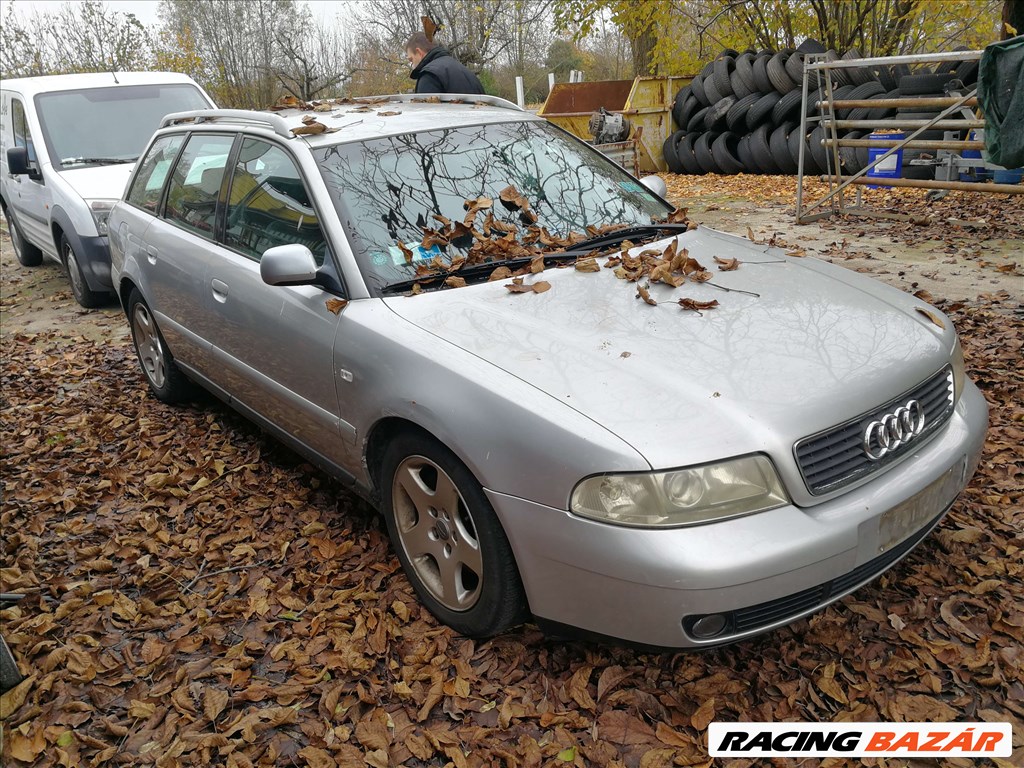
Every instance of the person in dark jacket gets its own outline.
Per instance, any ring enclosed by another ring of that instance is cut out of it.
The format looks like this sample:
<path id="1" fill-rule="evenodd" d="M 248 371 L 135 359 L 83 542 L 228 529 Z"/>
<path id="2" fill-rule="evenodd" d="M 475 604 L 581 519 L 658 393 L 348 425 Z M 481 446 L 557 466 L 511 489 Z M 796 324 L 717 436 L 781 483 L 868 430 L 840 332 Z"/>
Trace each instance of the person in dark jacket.
<path id="1" fill-rule="evenodd" d="M 407 60 L 413 68 L 409 76 L 416 81 L 415 93 L 437 93 L 484 94 L 484 89 L 477 76 L 454 57 L 443 47 L 429 40 L 423 32 L 417 32 L 410 37 L 405 47 Z"/>

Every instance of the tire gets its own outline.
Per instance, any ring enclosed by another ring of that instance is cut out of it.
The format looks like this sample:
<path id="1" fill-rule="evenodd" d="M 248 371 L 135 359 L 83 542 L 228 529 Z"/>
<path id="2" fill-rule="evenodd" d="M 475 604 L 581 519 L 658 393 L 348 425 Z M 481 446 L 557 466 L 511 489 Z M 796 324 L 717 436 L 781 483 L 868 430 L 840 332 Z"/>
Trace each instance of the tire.
<path id="1" fill-rule="evenodd" d="M 977 83 L 979 71 L 979 61 L 966 61 L 960 62 L 955 71 L 955 77 L 966 85 L 972 85 Z"/>
<path id="2" fill-rule="evenodd" d="M 765 124 L 760 126 L 751 134 L 749 144 L 751 153 L 756 163 L 763 173 L 770 174 L 778 174 L 780 169 L 772 156 L 769 141 L 771 127 Z"/>
<path id="3" fill-rule="evenodd" d="M 906 96 L 919 96 L 935 94 L 943 95 L 946 84 L 957 77 L 952 74 L 922 74 L 900 77 L 898 86 L 900 91 Z"/>
<path id="4" fill-rule="evenodd" d="M 42 250 L 25 240 L 10 211 L 4 206 L 3 211 L 14 252 L 18 262 L 23 266 L 30 267 L 39 266 L 42 262 Z"/>
<path id="5" fill-rule="evenodd" d="M 771 120 L 774 125 L 781 125 L 794 116 L 799 117 L 802 100 L 802 92 L 799 90 L 794 90 L 782 96 L 772 109 Z"/>
<path id="6" fill-rule="evenodd" d="M 763 96 L 748 109 L 746 121 L 747 128 L 752 131 L 769 118 L 775 106 L 782 98 L 778 93 L 770 92 Z"/>
<path id="7" fill-rule="evenodd" d="M 674 99 L 671 111 L 672 117 L 678 129 L 683 127 L 688 117 L 685 113 L 685 108 L 688 101 L 692 96 L 692 92 L 690 86 L 685 86 L 679 90 Z"/>
<path id="8" fill-rule="evenodd" d="M 823 127 L 819 125 L 811 133 L 808 139 L 808 147 L 815 163 L 818 167 L 821 173 L 828 173 L 833 164 L 829 159 L 831 155 L 829 150 L 822 146 L 821 141 L 826 137 L 826 133 Z"/>
<path id="9" fill-rule="evenodd" d="M 728 113 L 730 109 L 736 102 L 736 98 L 732 95 L 722 99 L 712 106 L 705 117 L 705 126 L 708 131 L 718 131 L 725 127 Z"/>
<path id="10" fill-rule="evenodd" d="M 893 116 L 897 113 L 895 107 L 878 107 L 868 110 L 867 119 L 876 120 L 884 119 Z M 877 98 L 881 99 L 892 99 L 900 97 L 902 95 L 898 88 L 889 91 Z"/>
<path id="11" fill-rule="evenodd" d="M 496 515 L 478 481 L 450 450 L 428 437 L 413 433 L 398 436 L 386 447 L 381 464 L 382 511 L 397 557 L 420 600 L 439 620 L 466 637 L 487 638 L 522 623 L 529 615 L 525 594 L 512 549 Z"/>
<path id="12" fill-rule="evenodd" d="M 704 90 L 703 84 L 704 80 L 703 76 L 698 75 L 691 81 L 690 86 L 692 93 L 697 99 L 700 104 L 706 107 L 710 105 L 710 103 Z"/>
<path id="13" fill-rule="evenodd" d="M 689 133 L 701 131 L 704 129 L 704 119 L 710 108 L 711 107 L 703 107 L 693 114 L 688 121 L 684 129 Z"/>
<path id="14" fill-rule="evenodd" d="M 701 70 L 700 74 L 705 81 L 711 78 L 713 74 L 714 60 L 707 62 Z"/>
<path id="15" fill-rule="evenodd" d="M 761 173 L 760 169 L 753 157 L 749 145 L 750 139 L 750 135 L 743 135 L 737 143 L 736 155 L 744 167 L 747 173 Z"/>
<path id="16" fill-rule="evenodd" d="M 801 53 L 826 53 L 827 51 L 826 47 L 821 43 L 813 38 L 808 38 L 799 45 L 796 50 Z"/>
<path id="17" fill-rule="evenodd" d="M 676 131 L 669 136 L 663 144 L 663 155 L 669 170 L 673 173 L 678 174 L 683 173 L 683 167 L 678 158 L 676 151 L 676 145 L 681 136 L 686 134 L 684 131 Z"/>
<path id="18" fill-rule="evenodd" d="M 849 85 L 845 85 L 833 90 L 833 101 L 836 101 L 848 98 L 851 93 L 855 90 L 855 86 Z M 837 118 L 842 119 L 841 115 L 846 114 L 846 110 L 839 111 L 833 110 Z"/>
<path id="19" fill-rule="evenodd" d="M 842 169 L 844 175 L 851 175 L 861 170 L 864 166 L 860 162 L 860 157 L 856 148 L 852 147 L 840 147 L 839 152 Z M 859 131 L 851 131 L 842 138 L 853 139 L 859 139 L 866 135 Z"/>
<path id="20" fill-rule="evenodd" d="M 735 66 L 734 77 L 741 81 L 746 90 L 752 93 L 758 91 L 753 72 L 753 64 L 755 60 L 755 56 L 748 52 L 742 54 L 735 59 Z"/>
<path id="21" fill-rule="evenodd" d="M 771 58 L 767 63 L 767 71 L 768 77 L 774 89 L 781 94 L 785 94 L 797 88 L 796 83 L 791 79 L 786 71 L 785 65 L 790 55 L 784 52 L 780 52 Z"/>
<path id="22" fill-rule="evenodd" d="M 110 301 L 110 294 L 104 291 L 95 291 L 90 288 L 81 267 L 80 258 L 75 252 L 66 236 L 61 235 L 60 252 L 61 261 L 68 275 L 73 295 L 78 304 L 84 308 L 96 308 Z"/>
<path id="23" fill-rule="evenodd" d="M 878 71 L 878 79 L 886 91 L 890 91 L 898 87 L 898 82 L 892 66 L 881 66 Z"/>
<path id="24" fill-rule="evenodd" d="M 711 153 L 717 165 L 725 175 L 743 173 L 744 167 L 737 154 L 737 145 L 740 137 L 731 132 L 724 132 L 711 144 Z"/>
<path id="25" fill-rule="evenodd" d="M 862 85 L 875 79 L 871 72 L 867 68 L 861 67 L 854 67 L 844 70 L 847 72 L 850 83 L 854 85 Z M 862 54 L 856 49 L 851 49 L 842 56 L 842 59 L 849 61 L 863 58 Z"/>
<path id="26" fill-rule="evenodd" d="M 847 85 L 851 84 L 848 74 L 844 69 L 832 69 L 830 71 L 833 84 L 834 87 Z M 833 62 L 841 58 L 834 50 L 830 49 L 826 54 L 826 61 Z"/>
<path id="27" fill-rule="evenodd" d="M 753 89 L 748 87 L 746 83 L 738 74 L 736 70 L 734 70 L 731 76 L 731 82 L 733 95 L 735 95 L 738 100 L 757 92 Z"/>
<path id="28" fill-rule="evenodd" d="M 804 57 L 802 53 L 798 51 L 788 58 L 785 62 L 785 68 L 788 75 L 798 86 L 802 86 L 804 70 Z"/>
<path id="29" fill-rule="evenodd" d="M 703 132 L 694 143 L 694 154 L 697 161 L 702 170 L 706 173 L 721 173 L 721 170 L 715 161 L 711 152 L 711 146 L 718 137 L 718 133 L 708 132 Z"/>
<path id="30" fill-rule="evenodd" d="M 885 88 L 879 81 L 872 81 L 853 88 L 844 98 L 852 100 L 857 99 L 867 99 L 880 96 L 885 93 Z M 840 119 L 865 119 L 871 108 L 856 107 L 845 110 L 841 110 L 838 114 Z"/>
<path id="31" fill-rule="evenodd" d="M 783 174 L 796 174 L 798 169 L 797 165 L 793 160 L 788 143 L 790 133 L 798 130 L 793 122 L 787 122 L 776 128 L 769 137 L 769 148 L 775 163 Z"/>
<path id="32" fill-rule="evenodd" d="M 787 146 L 793 166 L 798 169 L 794 173 L 799 173 L 799 154 L 801 144 L 806 143 L 806 135 L 800 133 L 799 125 L 796 125 L 789 133 L 787 141 Z M 804 156 L 804 168 L 805 174 L 813 174 L 818 172 L 817 167 L 810 155 L 809 151 L 805 147 Z"/>
<path id="33" fill-rule="evenodd" d="M 709 102 L 709 106 L 713 107 L 726 96 L 718 91 L 717 86 L 713 77 L 709 77 L 704 79 L 704 91 Z"/>
<path id="34" fill-rule="evenodd" d="M 721 56 L 714 61 L 713 74 L 713 80 L 716 91 L 723 97 L 734 95 L 731 80 L 731 75 L 735 68 L 735 59 L 731 56 Z"/>
<path id="35" fill-rule="evenodd" d="M 763 93 L 769 93 L 775 89 L 767 73 L 767 64 L 773 55 L 766 52 L 759 53 L 753 62 L 752 69 L 756 89 Z"/>
<path id="36" fill-rule="evenodd" d="M 803 138 L 805 146 L 804 167 L 805 175 L 818 175 L 824 173 L 824 169 L 820 167 L 814 155 L 811 150 L 810 133 L 808 136 Z M 799 159 L 798 153 L 800 148 L 796 146 L 796 152 L 792 154 L 797 163 Z M 790 135 L 792 140 L 793 134 Z"/>
<path id="37" fill-rule="evenodd" d="M 730 131 L 740 134 L 746 132 L 746 119 L 749 108 L 759 101 L 762 96 L 758 92 L 739 99 L 729 108 L 726 118 L 726 123 Z"/>
<path id="38" fill-rule="evenodd" d="M 677 156 L 684 169 L 685 173 L 691 175 L 701 175 L 705 173 L 697 161 L 694 152 L 694 143 L 700 134 L 692 133 L 687 133 L 677 144 L 675 148 Z"/>
<path id="39" fill-rule="evenodd" d="M 154 396 L 162 402 L 170 404 L 181 403 L 188 399 L 194 390 L 192 384 L 175 364 L 173 356 L 168 348 L 149 308 L 139 292 L 133 289 L 130 293 L 127 302 L 128 318 L 131 329 L 133 345 L 143 373 Z"/>

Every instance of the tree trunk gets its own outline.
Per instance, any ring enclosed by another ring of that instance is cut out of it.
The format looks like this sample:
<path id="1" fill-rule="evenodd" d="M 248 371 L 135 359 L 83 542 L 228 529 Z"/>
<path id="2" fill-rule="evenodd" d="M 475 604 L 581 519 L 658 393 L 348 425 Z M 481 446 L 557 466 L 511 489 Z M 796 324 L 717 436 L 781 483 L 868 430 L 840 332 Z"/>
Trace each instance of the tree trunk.
<path id="1" fill-rule="evenodd" d="M 657 41 L 655 32 L 652 28 L 648 28 L 628 35 L 631 45 L 634 71 L 636 75 L 657 75 L 657 69 L 653 57 L 653 52 Z"/>

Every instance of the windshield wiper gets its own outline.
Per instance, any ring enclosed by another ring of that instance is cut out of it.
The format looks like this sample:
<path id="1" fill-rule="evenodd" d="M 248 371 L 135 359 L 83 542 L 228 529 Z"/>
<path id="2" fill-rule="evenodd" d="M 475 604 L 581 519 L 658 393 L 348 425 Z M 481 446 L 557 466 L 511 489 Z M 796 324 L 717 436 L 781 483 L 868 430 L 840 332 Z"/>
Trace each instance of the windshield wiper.
<path id="1" fill-rule="evenodd" d="M 617 245 L 635 237 L 644 237 L 658 234 L 662 232 L 674 232 L 681 233 L 688 230 L 689 225 L 685 223 L 653 223 L 651 224 L 631 226 L 574 243 L 570 249 L 559 254 L 579 255 L 601 247 Z"/>
<path id="2" fill-rule="evenodd" d="M 99 164 L 103 165 L 112 164 L 121 164 L 134 163 L 138 158 L 130 158 L 126 159 L 122 158 L 106 157 L 75 157 L 71 158 L 65 158 L 61 160 L 61 165 L 64 166 L 78 164 Z"/>
<path id="3" fill-rule="evenodd" d="M 518 268 L 528 264 L 537 256 L 533 255 L 499 260 L 488 261 L 476 264 L 462 266 L 458 269 L 450 271 L 440 271 L 405 280 L 389 283 L 380 289 L 385 293 L 394 293 L 409 290 L 416 284 L 427 287 L 450 276 L 454 276 L 469 279 L 491 274 L 495 269 L 504 266 L 513 271 Z M 574 252 L 560 251 L 542 254 L 546 265 L 566 258 L 574 258 L 578 255 Z"/>

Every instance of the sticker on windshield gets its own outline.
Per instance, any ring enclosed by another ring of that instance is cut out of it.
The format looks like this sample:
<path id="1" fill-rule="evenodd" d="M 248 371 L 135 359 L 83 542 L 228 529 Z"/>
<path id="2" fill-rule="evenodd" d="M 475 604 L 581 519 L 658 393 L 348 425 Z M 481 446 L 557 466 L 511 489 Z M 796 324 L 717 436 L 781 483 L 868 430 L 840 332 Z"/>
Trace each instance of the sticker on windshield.
<path id="1" fill-rule="evenodd" d="M 427 249 L 422 248 L 419 242 L 414 241 L 405 244 L 405 247 L 409 249 L 412 253 L 412 259 L 413 263 L 420 261 L 428 261 L 436 257 L 440 257 L 442 254 L 439 248 L 436 244 Z M 389 246 L 389 252 L 393 264 L 397 266 L 401 266 L 406 264 L 406 258 L 401 249 L 396 244 Z"/>
<path id="2" fill-rule="evenodd" d="M 641 194 L 644 188 L 639 184 L 633 181 L 620 181 L 619 184 L 620 188 L 627 192 L 630 192 L 636 194 Z"/>

